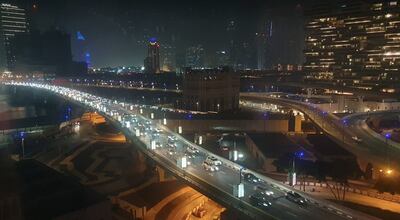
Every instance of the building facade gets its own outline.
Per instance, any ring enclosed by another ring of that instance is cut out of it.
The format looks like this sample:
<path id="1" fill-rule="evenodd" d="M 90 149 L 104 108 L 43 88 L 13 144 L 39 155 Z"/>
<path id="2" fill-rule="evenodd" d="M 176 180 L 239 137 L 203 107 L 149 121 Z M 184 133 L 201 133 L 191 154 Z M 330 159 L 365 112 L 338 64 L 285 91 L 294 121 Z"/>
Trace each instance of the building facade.
<path id="1" fill-rule="evenodd" d="M 28 32 L 28 24 L 25 9 L 20 8 L 17 6 L 9 4 L 1 3 L 0 6 L 0 71 L 10 71 L 14 68 L 16 60 L 15 61 L 15 56 L 12 52 L 12 42 L 11 42 L 15 35 Z"/>
<path id="2" fill-rule="evenodd" d="M 18 74 L 27 74 L 38 73 L 61 76 L 83 74 L 87 73 L 87 66 L 86 62 L 73 62 L 71 48 L 71 38 L 69 34 L 63 31 L 54 28 L 43 32 L 32 29 L 29 33 L 19 34 L 14 37 L 11 41 L 11 49 L 13 56 L 14 54 L 15 62 L 11 72 Z"/>
<path id="3" fill-rule="evenodd" d="M 239 108 L 240 75 L 227 68 L 218 68 L 214 69 L 187 69 L 184 74 L 183 79 L 183 102 L 186 109 L 197 111 L 213 111 L 217 112 L 230 110 L 234 110 Z"/>
<path id="4" fill-rule="evenodd" d="M 196 68 L 204 68 L 205 66 L 205 53 L 204 49 L 202 45 L 196 45 L 198 46 L 193 46 L 186 49 L 185 60 L 185 67 Z"/>
<path id="5" fill-rule="evenodd" d="M 160 51 L 159 53 L 160 46 L 156 39 L 157 38 L 150 38 L 148 46 L 148 51 L 147 56 L 144 61 L 145 71 L 148 73 L 160 73 Z"/>
<path id="6" fill-rule="evenodd" d="M 333 3 L 323 2 L 313 6 L 306 11 L 307 20 L 305 25 L 306 33 L 305 41 L 306 45 L 305 54 L 306 60 L 304 67 L 308 80 L 329 83 L 334 85 L 347 86 L 352 86 L 366 89 L 370 89 L 374 86 L 392 84 L 400 80 L 399 67 L 400 69 L 400 1 L 383 1 L 354 0 Z"/>

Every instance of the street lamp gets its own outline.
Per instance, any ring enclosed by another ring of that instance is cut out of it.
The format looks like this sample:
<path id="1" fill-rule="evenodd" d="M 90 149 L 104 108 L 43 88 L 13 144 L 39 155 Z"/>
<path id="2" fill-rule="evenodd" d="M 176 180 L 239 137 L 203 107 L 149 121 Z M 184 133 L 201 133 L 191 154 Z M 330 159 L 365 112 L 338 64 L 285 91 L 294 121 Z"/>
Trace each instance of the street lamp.
<path id="1" fill-rule="evenodd" d="M 342 141 L 344 145 L 345 141 L 345 130 L 344 132 L 345 128 L 346 124 L 347 124 L 347 120 L 343 119 L 342 122 Z"/>
<path id="2" fill-rule="evenodd" d="M 385 149 L 386 153 L 385 151 L 386 156 L 386 160 L 388 167 L 390 167 L 390 163 L 388 154 L 389 146 L 389 142 L 388 142 L 391 137 L 391 133 L 387 133 L 385 134 L 386 150 Z"/>
<path id="3" fill-rule="evenodd" d="M 22 153 L 22 159 L 24 159 L 25 153 L 25 148 L 24 144 L 25 134 L 24 132 L 20 132 L 21 141 Z"/>
<path id="4" fill-rule="evenodd" d="M 296 177 L 296 170 L 295 163 L 296 157 L 301 158 L 304 156 L 304 152 L 300 151 L 301 152 L 296 152 L 293 154 L 292 165 L 292 169 L 289 173 L 288 177 L 289 179 L 289 185 L 293 186 L 296 185 L 297 182 Z"/>
<path id="5" fill-rule="evenodd" d="M 178 120 L 178 134 L 182 134 L 182 131 L 181 120 Z"/>
<path id="6" fill-rule="evenodd" d="M 242 181 L 242 171 L 247 169 L 245 167 L 241 167 L 239 170 L 239 183 L 243 182 Z"/>

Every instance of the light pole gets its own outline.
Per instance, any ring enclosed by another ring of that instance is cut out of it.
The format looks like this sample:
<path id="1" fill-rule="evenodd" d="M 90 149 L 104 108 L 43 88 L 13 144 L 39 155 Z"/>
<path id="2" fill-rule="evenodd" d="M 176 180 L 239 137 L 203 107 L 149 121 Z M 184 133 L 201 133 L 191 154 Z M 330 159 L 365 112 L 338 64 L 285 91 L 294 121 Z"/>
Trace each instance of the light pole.
<path id="1" fill-rule="evenodd" d="M 20 132 L 21 141 L 22 153 L 22 158 L 23 160 L 25 156 L 25 152 L 24 139 L 24 132 Z"/>
<path id="2" fill-rule="evenodd" d="M 245 167 L 241 167 L 239 170 L 239 184 L 243 183 L 242 182 L 242 170 L 246 170 L 246 168 Z"/>
<path id="3" fill-rule="evenodd" d="M 347 121 L 346 120 L 342 120 L 342 141 L 344 145 L 345 143 L 345 126 L 347 123 Z"/>
<path id="4" fill-rule="evenodd" d="M 390 167 L 390 161 L 388 155 L 389 146 L 389 142 L 388 142 L 391 137 L 391 133 L 386 133 L 385 136 L 386 147 L 385 150 L 386 148 L 385 152 L 387 167 Z"/>

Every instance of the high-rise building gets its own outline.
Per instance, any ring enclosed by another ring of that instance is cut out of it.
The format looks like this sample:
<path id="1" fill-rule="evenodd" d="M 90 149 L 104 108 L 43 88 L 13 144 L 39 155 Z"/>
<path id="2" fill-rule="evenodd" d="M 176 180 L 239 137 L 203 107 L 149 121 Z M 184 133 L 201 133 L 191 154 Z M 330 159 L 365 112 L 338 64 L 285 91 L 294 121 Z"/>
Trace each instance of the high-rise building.
<path id="1" fill-rule="evenodd" d="M 185 65 L 186 67 L 195 68 L 204 68 L 205 64 L 205 52 L 203 47 L 201 46 L 203 45 L 196 45 L 198 46 L 194 46 L 187 48 L 185 58 Z"/>
<path id="2" fill-rule="evenodd" d="M 270 69 L 279 64 L 290 64 L 297 65 L 303 63 L 303 45 L 304 36 L 302 7 L 298 5 L 292 8 L 279 8 L 266 10 L 259 22 L 258 29 L 256 36 L 257 58 L 257 69 Z"/>
<path id="3" fill-rule="evenodd" d="M 329 82 L 338 85 L 359 87 L 381 85 L 386 84 L 383 82 L 391 83 L 400 80 L 399 67 L 400 69 L 400 1 L 374 1 L 352 0 L 333 4 L 324 1 L 312 7 L 306 11 L 307 20 L 306 25 L 306 49 L 305 51 L 306 61 L 303 69 L 308 73 L 308 78 L 313 80 Z"/>
<path id="4" fill-rule="evenodd" d="M 147 56 L 144 61 L 145 71 L 148 73 L 160 73 L 160 54 L 159 50 L 160 46 L 157 41 L 156 38 L 152 37 L 154 38 L 150 38 L 148 46 L 148 51 Z"/>
<path id="5" fill-rule="evenodd" d="M 15 57 L 15 64 L 13 68 L 13 72 L 25 74 L 40 73 L 62 76 L 78 74 L 83 74 L 87 72 L 87 66 L 86 62 L 72 62 L 71 43 L 71 39 L 70 35 L 62 31 L 55 29 L 52 29 L 42 32 L 35 30 L 30 31 L 30 33 L 20 34 L 16 35 L 11 41 L 11 50 Z"/>
<path id="6" fill-rule="evenodd" d="M 15 55 L 12 53 L 11 44 L 12 39 L 14 38 L 16 34 L 24 33 L 28 32 L 28 24 L 25 9 L 20 8 L 14 5 L 2 3 L 0 5 L 0 71 L 8 70 L 8 71 L 12 70 L 15 64 Z"/>
<path id="7" fill-rule="evenodd" d="M 76 45 L 76 49 L 75 53 L 76 55 L 75 59 L 80 62 L 85 62 L 88 67 L 92 67 L 91 55 L 89 51 L 86 37 L 84 36 L 82 32 L 78 31 L 76 33 L 75 43 Z"/>
<path id="8" fill-rule="evenodd" d="M 228 52 L 224 50 L 219 50 L 221 51 L 216 51 L 215 58 L 215 66 L 218 67 L 229 66 L 229 56 Z"/>
<path id="9" fill-rule="evenodd" d="M 163 44 L 161 48 L 161 53 L 162 67 L 162 71 L 166 72 L 170 72 L 175 71 L 176 67 L 176 49 L 175 47 L 168 44 Z"/>
<path id="10" fill-rule="evenodd" d="M 187 68 L 183 76 L 183 94 L 184 108 L 197 111 L 213 111 L 218 112 L 222 111 L 235 110 L 239 108 L 240 75 L 232 70 L 231 68 L 223 67 L 225 68 L 205 69 L 193 69 Z"/>

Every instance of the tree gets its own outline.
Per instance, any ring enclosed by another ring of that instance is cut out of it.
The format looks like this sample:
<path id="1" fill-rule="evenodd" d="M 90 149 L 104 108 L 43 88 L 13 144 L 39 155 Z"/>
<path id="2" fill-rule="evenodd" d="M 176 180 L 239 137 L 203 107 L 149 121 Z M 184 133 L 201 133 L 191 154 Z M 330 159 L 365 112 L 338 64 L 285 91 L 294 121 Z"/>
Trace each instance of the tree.
<path id="1" fill-rule="evenodd" d="M 326 183 L 331 192 L 335 198 L 335 199 L 340 200 L 345 200 L 345 194 L 348 187 L 348 179 L 357 175 L 360 175 L 355 173 L 354 166 L 353 162 L 351 160 L 347 160 L 337 159 L 339 160 L 335 160 L 331 163 L 330 170 L 330 175 L 332 178 L 332 182 L 326 181 Z"/>

